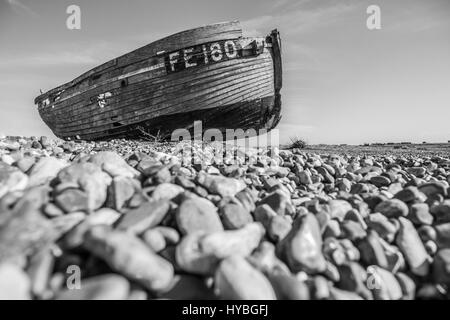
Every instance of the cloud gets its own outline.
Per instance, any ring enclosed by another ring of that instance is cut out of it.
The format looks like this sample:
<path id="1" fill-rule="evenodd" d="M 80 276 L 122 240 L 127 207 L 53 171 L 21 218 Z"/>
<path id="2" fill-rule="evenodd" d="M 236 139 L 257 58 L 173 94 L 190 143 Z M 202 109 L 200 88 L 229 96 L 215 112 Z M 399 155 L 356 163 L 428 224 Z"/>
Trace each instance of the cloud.
<path id="1" fill-rule="evenodd" d="M 300 124 L 283 123 L 283 120 L 277 128 L 279 130 L 279 134 L 280 142 L 283 144 L 291 142 L 291 139 L 297 137 L 308 140 L 305 142 L 310 143 L 309 139 L 310 139 L 312 135 L 318 128 L 312 125 Z"/>
<path id="2" fill-rule="evenodd" d="M 319 51 L 308 45 L 301 43 L 290 43 L 286 50 L 282 53 L 286 58 L 283 64 L 284 70 L 298 71 L 303 70 L 313 70 L 318 71 L 322 70 L 322 65 L 321 61 L 323 54 Z"/>
<path id="3" fill-rule="evenodd" d="M 267 32 L 267 26 L 280 26 L 284 34 L 294 34 L 307 33 L 323 27 L 332 23 L 357 7 L 357 4 L 335 3 L 335 2 L 324 5 L 311 7 L 311 1 L 300 1 L 291 3 L 287 2 L 280 2 L 279 6 L 284 6 L 277 13 L 253 18 L 242 22 L 245 34 L 249 36 Z"/>
<path id="4" fill-rule="evenodd" d="M 299 7 L 305 8 L 305 7 L 314 2 L 314 0 L 275 0 L 277 1 L 273 1 L 273 3 L 272 8 L 275 9 L 283 11 L 289 11 L 297 9 Z M 317 5 L 317 0 L 316 3 Z"/>
<path id="5" fill-rule="evenodd" d="M 438 29 L 448 28 L 450 25 L 449 21 L 447 17 L 440 17 L 436 15 L 427 15 L 420 12 L 411 12 L 411 11 L 407 14 L 403 14 L 403 16 L 398 18 L 394 20 L 389 24 L 386 25 L 386 30 L 406 33 L 417 32 L 434 31 Z"/>
<path id="6" fill-rule="evenodd" d="M 69 45 L 63 43 L 50 47 L 45 48 L 42 50 L 39 49 L 33 53 L 27 52 L 21 55 L 17 55 L 3 56 L 0 60 L 0 69 L 15 70 L 19 68 L 63 66 L 73 66 L 77 65 L 84 66 L 93 66 L 100 63 L 105 62 L 121 54 L 125 53 L 127 49 L 120 44 L 107 42 L 103 42 L 81 49 L 77 46 Z"/>
<path id="7" fill-rule="evenodd" d="M 272 5 L 272 9 L 276 9 L 282 7 L 283 7 L 287 4 L 288 4 L 290 0 L 276 0 L 278 1 L 273 1 Z M 297 0 L 299 1 L 301 0 Z"/>
<path id="8" fill-rule="evenodd" d="M 83 65 L 95 63 L 97 61 L 92 56 L 82 53 L 64 52 L 50 53 L 42 53 L 20 57 L 16 57 L 8 59 L 5 59 L 0 62 L 0 68 L 4 68 L 29 67 L 42 67 L 64 65 Z"/>
<path id="9" fill-rule="evenodd" d="M 308 132 L 312 131 L 316 129 L 316 126 L 303 124 L 297 124 L 286 122 L 280 124 L 280 129 L 281 129 L 287 132 L 296 131 L 301 131 L 303 132 L 308 131 Z"/>
<path id="10" fill-rule="evenodd" d="M 40 16 L 28 6 L 18 0 L 6 0 L 6 1 L 15 12 L 19 14 L 23 14 L 22 13 L 35 17 Z"/>

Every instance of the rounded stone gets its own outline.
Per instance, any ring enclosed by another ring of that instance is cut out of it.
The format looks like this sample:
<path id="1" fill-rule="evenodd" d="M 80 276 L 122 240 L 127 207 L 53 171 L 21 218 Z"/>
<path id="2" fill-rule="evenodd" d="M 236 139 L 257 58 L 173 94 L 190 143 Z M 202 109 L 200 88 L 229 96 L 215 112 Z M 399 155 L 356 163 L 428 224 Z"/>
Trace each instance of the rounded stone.
<path id="1" fill-rule="evenodd" d="M 223 226 L 218 215 L 217 210 L 213 203 L 203 198 L 191 198 L 183 201 L 177 209 L 176 214 L 176 219 L 177 225 L 182 234 L 187 234 L 200 231 L 211 233 L 219 231 L 223 231 Z"/>
<path id="2" fill-rule="evenodd" d="M 220 208 L 220 213 L 223 224 L 225 228 L 230 230 L 237 229 L 241 228 L 250 223 L 254 221 L 249 211 L 242 206 L 238 204 L 233 203 L 229 203 Z"/>
<path id="3" fill-rule="evenodd" d="M 408 214 L 409 210 L 407 206 L 403 201 L 396 199 L 389 199 L 391 200 L 387 200 L 380 203 L 375 207 L 374 211 L 377 212 L 384 214 L 386 217 L 391 218 L 396 218 L 409 215 Z"/>

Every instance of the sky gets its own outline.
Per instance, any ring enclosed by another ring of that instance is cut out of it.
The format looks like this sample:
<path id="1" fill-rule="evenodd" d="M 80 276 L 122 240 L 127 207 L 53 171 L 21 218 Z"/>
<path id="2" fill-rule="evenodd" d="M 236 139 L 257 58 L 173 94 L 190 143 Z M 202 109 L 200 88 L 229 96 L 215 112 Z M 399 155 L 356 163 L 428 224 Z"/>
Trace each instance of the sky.
<path id="1" fill-rule="evenodd" d="M 0 132 L 10 135 L 53 135 L 40 118 L 33 102 L 40 90 L 46 91 L 68 81 L 100 64 L 134 49 L 179 31 L 221 21 L 240 20 L 246 35 L 265 35 L 275 28 L 281 32 L 283 51 L 282 120 L 278 127 L 281 142 L 286 142 L 292 137 L 299 137 L 311 144 L 355 144 L 379 142 L 447 142 L 450 137 L 450 0 L 242 0 L 169 0 L 159 1 L 137 0 L 120 1 L 116 0 L 0 0 Z M 70 30 L 66 27 L 67 7 L 74 4 L 81 8 L 81 30 Z M 366 23 L 369 15 L 366 11 L 369 5 L 378 5 L 381 11 L 381 30 L 368 30 Z"/>

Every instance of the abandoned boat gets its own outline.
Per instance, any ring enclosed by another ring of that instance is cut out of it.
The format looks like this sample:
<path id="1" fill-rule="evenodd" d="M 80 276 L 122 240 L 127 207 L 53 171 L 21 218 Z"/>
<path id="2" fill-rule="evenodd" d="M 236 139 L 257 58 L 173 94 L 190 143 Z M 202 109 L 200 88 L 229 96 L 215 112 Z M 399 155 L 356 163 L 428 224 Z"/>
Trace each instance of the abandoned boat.
<path id="1" fill-rule="evenodd" d="M 40 115 L 56 136 L 65 139 L 102 140 L 114 138 L 140 138 L 144 133 L 169 139 L 175 129 L 192 129 L 194 121 L 202 121 L 202 129 L 217 128 L 223 132 L 227 129 L 239 129 L 271 130 L 277 125 L 281 117 L 281 99 L 280 92 L 282 85 L 281 43 L 278 31 L 274 30 L 266 37 L 244 38 L 238 21 L 210 25 L 181 32 L 152 43 L 105 63 L 58 87 L 40 95 L 35 99 Z"/>

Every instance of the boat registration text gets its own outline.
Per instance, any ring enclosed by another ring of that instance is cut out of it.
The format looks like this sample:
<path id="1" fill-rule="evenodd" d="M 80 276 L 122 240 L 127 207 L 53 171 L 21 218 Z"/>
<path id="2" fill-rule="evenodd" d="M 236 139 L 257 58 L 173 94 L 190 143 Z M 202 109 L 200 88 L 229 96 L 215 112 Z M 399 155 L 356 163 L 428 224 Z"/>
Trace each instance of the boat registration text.
<path id="1" fill-rule="evenodd" d="M 240 44 L 237 40 L 226 40 L 203 44 L 183 49 L 167 54 L 164 58 L 165 67 L 168 74 L 171 73 L 180 71 L 198 66 L 211 64 L 225 61 L 240 58 L 243 56 L 243 51 Z"/>

